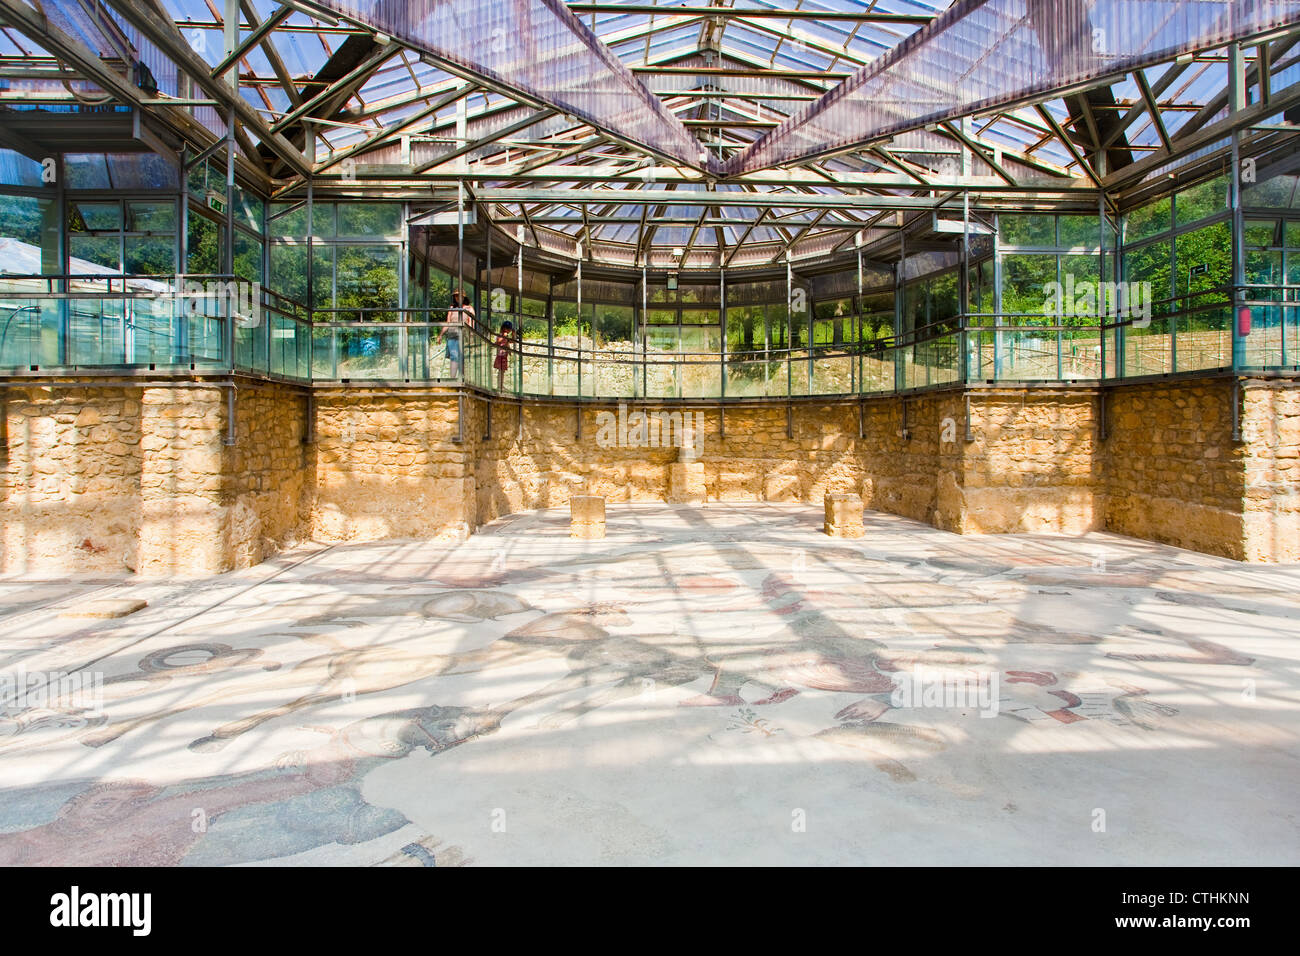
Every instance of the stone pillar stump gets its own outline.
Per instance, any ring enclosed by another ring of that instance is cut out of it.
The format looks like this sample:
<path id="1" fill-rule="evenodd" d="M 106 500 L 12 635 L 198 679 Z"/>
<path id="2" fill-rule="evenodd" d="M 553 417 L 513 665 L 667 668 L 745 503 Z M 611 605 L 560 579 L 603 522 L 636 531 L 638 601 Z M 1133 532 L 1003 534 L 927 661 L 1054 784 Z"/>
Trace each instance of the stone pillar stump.
<path id="1" fill-rule="evenodd" d="M 575 495 L 570 497 L 571 515 L 570 535 L 574 538 L 587 539 L 601 539 L 605 537 L 605 500 L 604 496 L 586 495 Z"/>
<path id="2" fill-rule="evenodd" d="M 668 495 L 668 503 L 703 504 L 706 499 L 706 488 L 704 463 L 700 461 L 679 461 L 670 464 Z"/>
<path id="3" fill-rule="evenodd" d="M 858 538 L 864 536 L 863 515 L 863 503 L 860 495 L 849 493 L 827 493 L 824 500 L 824 531 L 829 537 Z"/>

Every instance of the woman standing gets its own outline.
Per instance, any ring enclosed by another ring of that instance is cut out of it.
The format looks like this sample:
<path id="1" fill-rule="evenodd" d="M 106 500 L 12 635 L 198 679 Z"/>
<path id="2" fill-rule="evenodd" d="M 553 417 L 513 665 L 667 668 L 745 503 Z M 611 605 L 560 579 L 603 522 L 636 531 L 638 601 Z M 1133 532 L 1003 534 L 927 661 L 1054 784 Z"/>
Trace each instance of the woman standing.
<path id="1" fill-rule="evenodd" d="M 440 330 L 436 341 L 439 345 L 446 341 L 446 352 L 450 365 L 451 378 L 459 378 L 461 358 L 461 338 L 463 326 L 475 317 L 475 312 L 462 288 L 453 292 L 451 296 L 452 307 L 447 312 L 447 322 Z"/>

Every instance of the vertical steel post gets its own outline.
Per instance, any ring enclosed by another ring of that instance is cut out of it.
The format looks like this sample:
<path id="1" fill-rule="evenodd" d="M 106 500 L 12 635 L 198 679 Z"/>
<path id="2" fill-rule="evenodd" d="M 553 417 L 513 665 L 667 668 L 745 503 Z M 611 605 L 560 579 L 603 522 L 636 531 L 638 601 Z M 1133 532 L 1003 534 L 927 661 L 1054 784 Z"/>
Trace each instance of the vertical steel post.
<path id="1" fill-rule="evenodd" d="M 968 382 L 970 377 L 969 323 L 970 310 L 970 257 L 969 253 L 970 235 L 970 215 L 969 192 L 964 192 L 963 197 L 963 236 L 959 294 L 960 314 L 959 340 L 960 362 L 960 381 L 964 384 Z"/>
<path id="2" fill-rule="evenodd" d="M 178 233 L 176 246 L 177 250 L 177 287 L 174 291 L 172 320 L 174 329 L 173 362 L 184 364 L 189 362 L 189 322 L 185 307 L 188 298 L 184 295 L 183 277 L 188 271 L 188 180 L 187 167 L 188 145 L 184 143 L 181 148 L 178 181 Z M 60 341 L 63 333 L 60 329 Z"/>
<path id="3" fill-rule="evenodd" d="M 576 295 L 577 327 L 577 396 L 580 400 L 583 394 L 582 387 L 582 373 L 583 369 L 582 346 L 583 339 L 582 332 L 583 326 L 582 303 L 582 268 L 583 246 L 580 239 L 576 244 L 577 265 L 576 274 L 576 282 L 577 286 Z"/>
<path id="4" fill-rule="evenodd" d="M 524 366 L 524 225 L 516 225 L 515 230 L 515 242 L 519 243 L 519 259 L 515 264 L 515 333 L 520 342 L 519 357 L 519 373 L 520 389 L 523 393 Z M 551 394 L 554 389 L 555 371 L 555 354 L 551 347 L 550 332 L 546 332 L 546 394 Z"/>
<path id="5" fill-rule="evenodd" d="M 905 305 L 905 294 L 906 276 L 905 272 L 906 254 L 905 220 L 902 222 L 899 233 L 899 259 L 895 266 L 894 289 L 894 391 L 900 391 L 904 388 L 906 363 L 901 342 L 903 327 L 903 312 Z"/>
<path id="6" fill-rule="evenodd" d="M 1232 268 L 1233 302 L 1231 313 L 1232 343 L 1232 368 L 1238 371 L 1246 365 L 1246 340 L 1241 327 L 1241 315 L 1247 296 L 1245 285 L 1244 222 L 1241 198 L 1241 180 L 1242 166 L 1240 129 L 1234 129 L 1231 135 L 1231 147 L 1232 173 L 1230 177 L 1230 197 L 1232 224 Z M 1234 115 L 1246 107 L 1246 88 L 1245 69 L 1240 42 L 1234 42 L 1229 45 L 1229 76 L 1228 80 L 1229 112 Z"/>
<path id="7" fill-rule="evenodd" d="M 646 340 L 646 331 L 648 300 L 648 278 L 646 262 L 642 261 L 642 302 L 640 320 L 640 332 L 642 381 L 641 393 L 644 397 L 648 391 L 648 360 Z"/>
<path id="8" fill-rule="evenodd" d="M 863 358 L 862 354 L 863 326 L 863 277 L 862 234 L 859 230 L 855 235 L 855 244 L 857 272 L 857 298 L 855 312 L 855 325 L 853 357 L 850 364 L 851 378 L 851 391 L 855 393 L 866 391 L 862 378 Z"/>
<path id="9" fill-rule="evenodd" d="M 1098 196 L 1099 222 L 1099 280 L 1103 289 L 1107 280 L 1106 267 L 1106 225 L 1107 209 L 1104 190 Z M 1099 356 L 1098 379 L 1103 381 L 1106 377 L 1107 352 L 1106 310 L 1099 297 L 1097 312 L 1097 322 L 1099 329 Z M 1116 256 L 1113 269 L 1118 267 L 1118 260 Z M 1113 278 L 1118 281 L 1117 273 Z"/>
<path id="10" fill-rule="evenodd" d="M 997 382 L 1001 377 L 1002 353 L 1002 332 L 1000 327 L 1003 323 L 1003 269 L 1001 243 L 1001 229 L 1000 216 L 994 213 L 994 310 L 993 347 L 993 379 Z"/>
<path id="11" fill-rule="evenodd" d="M 465 209 L 463 180 L 457 180 L 457 278 L 454 297 L 464 299 L 463 282 L 463 271 L 464 213 Z M 465 322 L 465 312 L 461 307 L 457 312 L 457 318 L 461 360 L 458 374 L 460 383 L 466 381 L 470 358 L 471 332 L 469 323 Z M 476 356 L 480 350 L 475 347 L 474 351 Z"/>
<path id="12" fill-rule="evenodd" d="M 234 246 L 233 206 L 235 179 L 235 113 L 233 109 L 227 111 L 226 122 L 226 160 L 225 233 L 221 258 L 222 270 L 228 277 L 234 274 L 233 250 Z M 223 57 L 235 51 L 239 41 L 239 0 L 225 0 L 223 31 Z M 225 305 L 225 320 L 229 367 L 233 371 L 236 364 L 233 302 L 227 301 Z M 239 71 L 237 63 L 229 72 L 228 81 L 235 96 L 239 96 Z"/>
<path id="13" fill-rule="evenodd" d="M 792 350 L 793 338 L 792 334 L 794 326 L 793 309 L 792 269 L 789 251 L 787 248 L 786 253 L 787 303 L 787 324 L 785 340 L 786 350 L 787 380 L 787 397 L 793 395 L 792 374 Z"/>
<path id="14" fill-rule="evenodd" d="M 719 314 L 720 336 L 719 362 L 720 382 L 719 394 L 724 400 L 726 396 L 727 372 L 727 356 L 728 350 L 727 333 L 725 268 L 720 262 L 719 271 Z M 720 424 L 720 428 L 725 426 Z"/>

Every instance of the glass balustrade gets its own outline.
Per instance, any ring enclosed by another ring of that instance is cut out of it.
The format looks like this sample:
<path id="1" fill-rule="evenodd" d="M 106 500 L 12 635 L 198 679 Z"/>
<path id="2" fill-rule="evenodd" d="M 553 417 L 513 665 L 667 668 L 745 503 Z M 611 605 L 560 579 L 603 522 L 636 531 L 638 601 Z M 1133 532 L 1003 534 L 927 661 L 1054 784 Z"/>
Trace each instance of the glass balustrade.
<path id="1" fill-rule="evenodd" d="M 1255 370 L 1292 369 L 1300 364 L 1300 287 L 1274 286 L 1215 290 L 1157 304 L 1150 317 L 1098 318 L 979 314 L 965 317 L 965 327 L 911 340 L 880 340 L 871 345 L 831 345 L 784 349 L 757 347 L 725 352 L 683 350 L 682 339 L 650 336 L 601 344 L 584 335 L 549 341 L 545 333 L 507 342 L 505 375 L 498 375 L 498 337 L 477 323 L 449 322 L 446 310 L 385 310 L 383 320 L 311 321 L 302 305 L 265 292 L 256 310 L 219 292 L 173 293 L 167 283 L 145 293 L 118 283 L 97 291 L 51 292 L 16 284 L 0 292 L 0 374 L 124 369 L 234 371 L 299 382 L 459 383 L 508 395 L 581 399 L 768 399 L 881 394 L 943 387 L 966 381 L 1028 383 L 1082 382 L 1231 369 Z M 493 325 L 508 319 L 523 328 L 528 317 L 494 311 Z"/>
<path id="2" fill-rule="evenodd" d="M 263 292 L 254 300 L 251 285 L 237 292 L 231 277 L 178 277 L 175 282 L 148 281 L 150 287 L 124 280 L 76 280 L 73 291 L 49 291 L 59 280 L 41 280 L 47 289 L 34 290 L 31 284 L 6 279 L 0 294 L 0 374 L 126 370 L 242 372 L 297 381 L 310 381 L 311 322 L 299 317 L 273 294 Z"/>

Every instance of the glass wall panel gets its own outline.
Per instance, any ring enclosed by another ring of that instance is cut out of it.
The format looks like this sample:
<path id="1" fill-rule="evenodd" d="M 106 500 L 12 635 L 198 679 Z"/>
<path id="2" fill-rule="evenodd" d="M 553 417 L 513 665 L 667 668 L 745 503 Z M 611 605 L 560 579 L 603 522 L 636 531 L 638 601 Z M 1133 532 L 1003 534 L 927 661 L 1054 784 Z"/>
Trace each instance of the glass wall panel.
<path id="1" fill-rule="evenodd" d="M 895 316 L 894 297 L 892 291 L 887 293 L 876 293 L 863 296 L 860 303 L 862 341 L 871 343 L 894 337 Z"/>
<path id="2" fill-rule="evenodd" d="M 1045 316 L 1049 284 L 1057 282 L 1057 257 L 1053 255 L 1007 254 L 1003 258 L 1002 312 L 1009 315 Z"/>
<path id="3" fill-rule="evenodd" d="M 596 305 L 595 310 L 596 318 L 595 335 L 598 345 L 617 345 L 621 347 L 629 347 L 633 339 L 634 325 L 634 314 L 631 306 L 606 305 Z"/>
<path id="4" fill-rule="evenodd" d="M 1167 314 L 1170 307 L 1168 300 L 1172 294 L 1172 265 L 1173 243 L 1168 240 L 1160 240 L 1124 252 L 1124 279 L 1128 282 L 1145 282 L 1150 284 L 1154 305 L 1154 314 Z"/>
<path id="5" fill-rule="evenodd" d="M 272 203 L 269 209 L 266 232 L 269 237 L 305 239 L 307 232 L 308 209 L 306 202 L 297 203 Z"/>
<path id="6" fill-rule="evenodd" d="M 399 249 L 391 246 L 359 245 L 342 245 L 335 248 L 336 277 L 335 286 L 335 308 L 343 311 L 339 317 L 346 320 L 362 318 L 378 321 L 394 321 L 396 317 L 395 309 L 399 306 Z"/>
<path id="7" fill-rule="evenodd" d="M 69 250 L 72 263 L 72 270 L 77 273 L 94 273 L 98 272 L 116 274 L 121 272 L 121 242 L 119 237 L 102 237 L 86 235 L 71 235 L 69 239 Z"/>
<path id="8" fill-rule="evenodd" d="M 337 234 L 341 237 L 384 237 L 395 236 L 400 232 L 402 207 L 398 204 L 390 203 L 339 203 L 338 208 Z"/>
<path id="9" fill-rule="evenodd" d="M 174 202 L 126 202 L 126 218 L 125 231 L 137 233 L 162 234 L 173 234 L 176 229 L 176 208 Z"/>
<path id="10" fill-rule="evenodd" d="M 308 300 L 308 252 L 306 244 L 289 244 L 273 241 L 269 250 L 269 268 L 270 272 L 268 287 L 279 294 L 299 303 L 306 304 Z"/>
<path id="11" fill-rule="evenodd" d="M 186 273 L 198 275 L 219 273 L 221 260 L 220 238 L 223 230 L 216 222 L 191 209 L 189 213 L 187 226 L 186 261 Z"/>
<path id="12" fill-rule="evenodd" d="M 1004 245 L 1019 247 L 1042 247 L 1051 248 L 1057 245 L 1055 217 L 1050 214 L 1024 215 L 1004 215 L 999 216 L 1000 239 Z"/>
<path id="13" fill-rule="evenodd" d="M 1230 184 L 1226 175 L 1178 192 L 1174 199 L 1175 212 L 1178 226 L 1184 226 L 1224 211 L 1228 208 L 1228 201 Z"/>
<path id="14" fill-rule="evenodd" d="M 233 273 L 246 281 L 259 283 L 263 280 L 262 267 L 262 242 L 237 229 L 235 233 L 235 238 L 233 252 Z"/>
<path id="15" fill-rule="evenodd" d="M 51 198 L 0 194 L 0 240 L 5 246 L 5 259 L 0 271 L 15 275 L 40 275 L 59 274 L 63 272 L 59 254 L 59 241 L 60 237 L 58 204 Z"/>
<path id="16" fill-rule="evenodd" d="M 763 306 L 750 305 L 741 307 L 732 307 L 727 309 L 726 320 L 726 333 L 727 349 L 730 354 L 741 354 L 765 350 L 765 324 Z"/>
<path id="17" fill-rule="evenodd" d="M 1059 243 L 1062 248 L 1071 249 L 1085 248 L 1090 249 L 1100 249 L 1104 243 L 1100 217 L 1095 215 L 1061 215 L 1059 219 Z M 1111 241 L 1111 237 L 1105 236 L 1107 243 Z"/>
<path id="18" fill-rule="evenodd" d="M 1132 211 L 1125 219 L 1124 230 L 1124 243 L 1131 244 L 1160 233 L 1169 230 L 1172 224 L 1172 202 L 1170 197 L 1165 197 L 1157 201 Z"/>
<path id="19" fill-rule="evenodd" d="M 263 221 L 264 205 L 263 201 L 255 195 L 236 185 L 232 202 L 232 214 L 236 224 L 258 234 L 262 234 L 264 225 Z"/>
<path id="20" fill-rule="evenodd" d="M 311 251 L 311 306 L 313 310 L 331 310 L 335 307 L 334 284 L 334 248 L 329 245 L 313 244 Z M 328 315 L 317 315 L 316 321 L 329 321 L 333 317 Z"/>
<path id="21" fill-rule="evenodd" d="M 1227 291 L 1216 294 L 1207 291 L 1218 288 L 1226 289 L 1232 282 L 1232 254 L 1231 227 L 1228 222 L 1220 222 L 1178 236 L 1175 241 L 1175 256 L 1177 264 L 1175 279 L 1175 294 L 1180 297 L 1196 293 L 1208 293 L 1180 301 L 1180 307 L 1189 308 L 1217 299 L 1221 300 L 1227 296 Z M 1276 257 L 1276 269 L 1269 272 L 1272 278 L 1263 281 L 1280 281 L 1280 252 Z M 1266 239 L 1272 244 L 1272 224 L 1269 223 Z"/>
<path id="22" fill-rule="evenodd" d="M 174 275 L 177 271 L 175 238 L 171 236 L 163 237 L 144 237 L 126 236 L 124 242 L 124 273 L 135 275 Z"/>
<path id="23" fill-rule="evenodd" d="M 38 187 L 45 184 L 45 168 L 43 164 L 12 149 L 0 148 L 0 184 L 13 186 Z"/>

